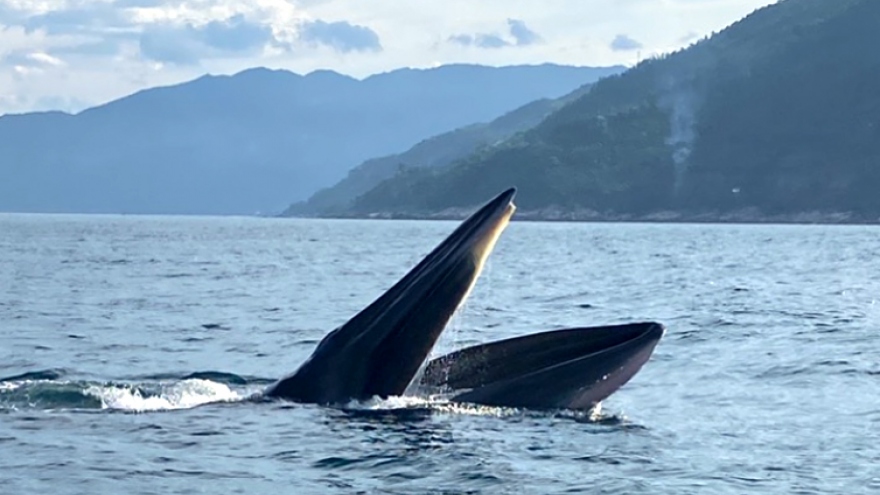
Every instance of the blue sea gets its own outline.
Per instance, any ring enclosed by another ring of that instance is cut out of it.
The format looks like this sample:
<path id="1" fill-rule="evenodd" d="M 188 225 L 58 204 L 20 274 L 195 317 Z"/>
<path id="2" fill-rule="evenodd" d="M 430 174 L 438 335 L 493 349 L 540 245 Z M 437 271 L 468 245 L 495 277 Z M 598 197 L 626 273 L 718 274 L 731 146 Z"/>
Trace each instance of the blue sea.
<path id="1" fill-rule="evenodd" d="M 273 380 L 296 369 L 323 336 L 382 293 L 457 225 L 450 222 L 3 214 L 0 221 L 0 493 L 7 494 L 338 494 L 361 493 L 590 494 L 855 494 L 880 493 L 880 228 L 861 226 L 609 224 L 515 222 L 506 230 L 468 301 L 445 332 L 435 354 L 466 345 L 555 328 L 656 320 L 668 328 L 649 363 L 593 415 L 468 406 L 404 397 L 358 404 L 347 410 L 252 399 Z"/>

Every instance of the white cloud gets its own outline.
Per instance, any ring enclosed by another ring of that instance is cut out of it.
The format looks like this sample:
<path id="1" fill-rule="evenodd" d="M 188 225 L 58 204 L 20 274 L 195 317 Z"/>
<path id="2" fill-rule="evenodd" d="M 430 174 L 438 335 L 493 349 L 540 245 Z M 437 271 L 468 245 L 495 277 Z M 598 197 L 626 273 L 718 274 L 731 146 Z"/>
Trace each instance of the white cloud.
<path id="1" fill-rule="evenodd" d="M 351 24 L 345 21 L 327 22 L 320 20 L 315 20 L 302 23 L 299 29 L 299 39 L 309 43 L 328 46 L 341 52 L 366 51 L 380 51 L 382 47 L 378 35 L 371 29 L 364 26 Z"/>
<path id="2" fill-rule="evenodd" d="M 449 37 L 449 42 L 464 46 L 471 46 L 490 49 L 518 46 L 525 46 L 537 43 L 542 39 L 539 35 L 527 27 L 524 21 L 516 19 L 507 19 L 507 33 L 503 35 L 492 33 L 456 34 Z"/>
<path id="3" fill-rule="evenodd" d="M 27 52 L 15 51 L 6 54 L 0 62 L 4 65 L 18 66 L 22 67 L 35 68 L 54 67 L 64 65 L 62 61 L 56 57 L 43 52 Z"/>
<path id="4" fill-rule="evenodd" d="M 529 45 L 539 42 L 541 39 L 539 35 L 527 27 L 524 21 L 516 19 L 508 19 L 507 23 L 508 23 L 510 35 L 514 38 L 515 44 L 520 46 Z"/>
<path id="5" fill-rule="evenodd" d="M 63 61 L 44 52 L 26 52 L 18 51 L 7 53 L 0 61 L 0 66 L 12 69 L 15 78 L 19 79 L 30 74 L 38 73 L 50 68 L 64 65 Z"/>
<path id="6" fill-rule="evenodd" d="M 205 59 L 259 54 L 266 45 L 276 41 L 271 26 L 247 20 L 242 14 L 236 14 L 227 19 L 210 21 L 202 25 L 195 25 L 191 23 L 179 24 L 165 22 L 155 23 L 146 26 L 140 36 L 138 44 L 142 57 L 159 62 L 187 65 L 196 64 Z"/>
<path id="7" fill-rule="evenodd" d="M 640 42 L 624 34 L 619 34 L 610 42 L 610 48 L 614 51 L 629 51 L 641 49 L 644 45 Z"/>
<path id="8" fill-rule="evenodd" d="M 640 45 L 644 57 L 686 46 L 688 42 L 716 31 L 772 0 L 547 0 L 538 3 L 531 0 L 372 0 L 366 3 L 361 0 L 0 0 L 0 113 L 52 108 L 78 109 L 125 95 L 142 88 L 184 81 L 206 73 L 233 73 L 255 65 L 304 72 L 325 67 L 358 77 L 403 66 L 425 67 L 442 63 L 463 62 L 495 65 L 550 62 L 580 65 L 607 65 L 635 62 L 636 51 L 615 49 L 610 42 L 622 33 Z"/>

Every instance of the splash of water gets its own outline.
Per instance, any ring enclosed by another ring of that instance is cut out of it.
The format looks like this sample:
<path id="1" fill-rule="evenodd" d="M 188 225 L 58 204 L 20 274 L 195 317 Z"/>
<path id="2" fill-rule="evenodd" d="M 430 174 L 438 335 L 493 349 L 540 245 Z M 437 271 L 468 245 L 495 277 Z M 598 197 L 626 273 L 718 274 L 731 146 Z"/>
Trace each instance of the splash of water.
<path id="1" fill-rule="evenodd" d="M 0 382 L 0 392 L 8 392 L 13 391 L 21 387 L 24 384 L 21 382 Z"/>
<path id="2" fill-rule="evenodd" d="M 447 396 L 439 395 L 417 396 L 405 395 L 403 396 L 394 396 L 383 399 L 377 398 L 360 402 L 355 401 L 346 405 L 346 409 L 352 410 L 379 411 L 421 410 L 460 415 L 468 415 L 501 417 L 517 413 L 519 409 L 450 402 Z"/>
<path id="3" fill-rule="evenodd" d="M 131 385 L 111 385 L 107 386 L 93 385 L 86 388 L 83 393 L 99 399 L 103 409 L 113 409 L 138 412 L 182 409 L 186 409 L 210 403 L 223 402 L 233 402 L 247 398 L 224 384 L 202 379 L 189 379 L 161 387 L 159 393 L 154 395 L 145 393 L 139 388 Z"/>

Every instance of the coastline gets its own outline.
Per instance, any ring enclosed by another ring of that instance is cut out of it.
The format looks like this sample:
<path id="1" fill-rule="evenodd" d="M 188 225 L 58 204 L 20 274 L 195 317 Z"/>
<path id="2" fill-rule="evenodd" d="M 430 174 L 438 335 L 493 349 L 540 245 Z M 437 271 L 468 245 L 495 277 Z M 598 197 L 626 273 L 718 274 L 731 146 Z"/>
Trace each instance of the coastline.
<path id="1" fill-rule="evenodd" d="M 814 224 L 825 225 L 880 225 L 880 216 L 876 217 L 852 212 L 841 211 L 835 212 L 819 211 L 767 214 L 755 208 L 747 208 L 730 211 L 687 212 L 667 210 L 636 214 L 632 213 L 602 212 L 586 209 L 570 210 L 554 207 L 531 210 L 517 210 L 511 221 L 597 223 L 682 223 L 783 224 L 806 225 Z M 381 211 L 366 213 L 359 212 L 307 215 L 282 215 L 283 218 L 358 219 L 369 220 L 462 220 L 473 212 L 475 208 L 448 208 L 437 212 L 411 212 Z"/>

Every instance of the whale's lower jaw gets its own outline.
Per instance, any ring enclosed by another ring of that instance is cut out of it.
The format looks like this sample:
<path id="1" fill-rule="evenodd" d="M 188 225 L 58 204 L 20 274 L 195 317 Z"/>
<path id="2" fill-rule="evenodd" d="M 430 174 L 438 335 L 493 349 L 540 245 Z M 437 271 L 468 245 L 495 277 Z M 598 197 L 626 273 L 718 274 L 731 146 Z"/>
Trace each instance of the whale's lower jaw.
<path id="1" fill-rule="evenodd" d="M 648 360 L 665 331 L 660 323 L 646 322 L 623 325 L 575 328 L 538 333 L 466 348 L 430 361 L 421 380 L 424 386 L 447 391 L 454 401 L 505 407 L 591 409 L 628 382 Z"/>

